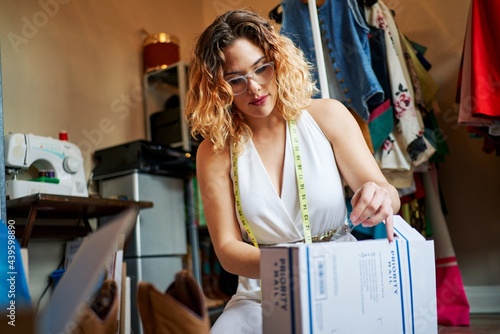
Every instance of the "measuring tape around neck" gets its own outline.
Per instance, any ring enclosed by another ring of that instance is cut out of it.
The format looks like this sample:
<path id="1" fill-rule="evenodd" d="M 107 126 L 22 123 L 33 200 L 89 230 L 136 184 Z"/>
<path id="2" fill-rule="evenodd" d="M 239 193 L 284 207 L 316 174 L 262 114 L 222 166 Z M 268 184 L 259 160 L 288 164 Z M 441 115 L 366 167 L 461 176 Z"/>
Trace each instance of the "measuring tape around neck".
<path id="1" fill-rule="evenodd" d="M 305 184 L 304 178 L 299 147 L 299 143 L 296 124 L 296 120 L 289 120 L 289 126 L 292 143 L 293 155 L 295 167 L 297 183 L 300 204 L 303 222 L 304 240 L 306 244 L 312 243 L 312 239 L 311 232 L 308 209 L 306 193 Z"/>
<path id="2" fill-rule="evenodd" d="M 237 158 L 236 154 L 233 152 L 232 156 L 232 160 L 234 179 L 234 184 L 233 188 L 234 190 L 235 200 L 239 216 L 246 231 L 251 240 L 253 245 L 257 248 L 260 248 L 256 240 L 244 215 L 241 205 L 241 201 L 239 193 L 238 169 Z"/>
<path id="3" fill-rule="evenodd" d="M 297 129 L 295 120 L 290 120 L 289 123 L 290 137 L 291 135 L 293 154 L 299 199 L 302 216 L 304 233 L 304 239 L 305 243 L 312 243 L 312 238 L 309 217 L 306 193 L 305 184 L 302 167 Z M 234 179 L 234 190 L 235 200 L 239 216 L 246 231 L 252 242 L 255 247 L 259 247 L 257 242 L 244 215 L 241 205 L 241 201 L 239 191 L 237 155 L 233 153 L 232 160 Z"/>

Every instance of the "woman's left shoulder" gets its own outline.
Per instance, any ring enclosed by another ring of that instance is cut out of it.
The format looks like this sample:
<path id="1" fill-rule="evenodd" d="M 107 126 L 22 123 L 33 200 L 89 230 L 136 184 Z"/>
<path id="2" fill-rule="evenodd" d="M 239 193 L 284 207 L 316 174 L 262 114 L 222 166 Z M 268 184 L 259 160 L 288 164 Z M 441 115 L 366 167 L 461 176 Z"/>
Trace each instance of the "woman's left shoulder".
<path id="1" fill-rule="evenodd" d="M 342 114 L 349 110 L 339 101 L 335 99 L 330 98 L 328 99 L 312 99 L 310 105 L 307 110 L 313 117 L 320 116 L 329 116 L 337 114 Z"/>
<path id="2" fill-rule="evenodd" d="M 313 99 L 307 109 L 308 112 L 319 125 L 326 123 L 330 124 L 334 121 L 335 124 L 340 124 L 344 122 L 344 120 L 351 118 L 352 116 L 347 108 L 339 101 L 335 99 Z"/>

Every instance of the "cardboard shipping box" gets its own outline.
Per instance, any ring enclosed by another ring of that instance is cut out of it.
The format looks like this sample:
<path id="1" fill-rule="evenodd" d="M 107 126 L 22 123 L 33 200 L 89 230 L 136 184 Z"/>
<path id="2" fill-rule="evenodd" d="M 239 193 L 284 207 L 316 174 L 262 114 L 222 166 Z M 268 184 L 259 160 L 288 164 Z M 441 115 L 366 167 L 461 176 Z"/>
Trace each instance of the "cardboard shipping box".
<path id="1" fill-rule="evenodd" d="M 436 302 L 434 246 L 432 241 L 428 241 L 399 216 L 394 216 L 395 242 L 389 243 L 387 239 L 352 242 L 334 242 L 326 243 L 281 245 L 262 249 L 261 264 L 262 287 L 263 325 L 264 334 L 279 333 L 301 334 L 324 333 L 346 333 L 350 334 L 363 333 L 421 333 L 430 334 L 438 332 Z"/>

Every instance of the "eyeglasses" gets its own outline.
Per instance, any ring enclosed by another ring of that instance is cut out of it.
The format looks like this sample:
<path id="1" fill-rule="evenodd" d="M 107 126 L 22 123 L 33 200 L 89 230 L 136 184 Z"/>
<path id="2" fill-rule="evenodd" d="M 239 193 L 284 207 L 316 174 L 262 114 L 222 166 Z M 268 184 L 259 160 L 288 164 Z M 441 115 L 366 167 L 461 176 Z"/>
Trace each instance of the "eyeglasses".
<path id="1" fill-rule="evenodd" d="M 231 86 L 234 96 L 240 95 L 246 91 L 248 86 L 248 78 L 250 78 L 254 81 L 259 84 L 266 84 L 274 78 L 274 62 L 269 62 L 264 64 L 247 74 L 242 76 L 238 76 L 227 80 L 228 84 Z"/>

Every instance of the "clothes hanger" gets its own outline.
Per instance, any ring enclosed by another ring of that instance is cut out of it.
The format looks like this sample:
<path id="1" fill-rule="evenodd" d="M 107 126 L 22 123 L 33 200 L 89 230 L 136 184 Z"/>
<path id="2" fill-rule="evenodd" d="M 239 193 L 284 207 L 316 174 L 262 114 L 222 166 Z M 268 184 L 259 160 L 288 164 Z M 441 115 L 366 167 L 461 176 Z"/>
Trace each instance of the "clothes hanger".
<path id="1" fill-rule="evenodd" d="M 280 3 L 269 12 L 269 18 L 275 21 L 276 23 L 281 24 L 283 15 L 282 11 L 280 11 L 281 5 L 281 3 Z"/>
<path id="2" fill-rule="evenodd" d="M 283 15 L 282 11 L 280 11 L 281 5 L 281 3 L 280 3 L 269 12 L 269 18 L 275 21 L 276 23 L 281 24 Z M 316 0 L 316 3 L 318 7 L 322 5 L 323 5 L 326 0 Z M 308 4 L 308 0 L 301 0 L 303 4 Z"/>

